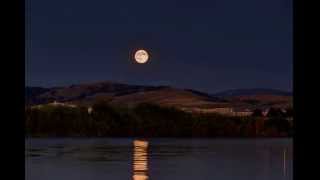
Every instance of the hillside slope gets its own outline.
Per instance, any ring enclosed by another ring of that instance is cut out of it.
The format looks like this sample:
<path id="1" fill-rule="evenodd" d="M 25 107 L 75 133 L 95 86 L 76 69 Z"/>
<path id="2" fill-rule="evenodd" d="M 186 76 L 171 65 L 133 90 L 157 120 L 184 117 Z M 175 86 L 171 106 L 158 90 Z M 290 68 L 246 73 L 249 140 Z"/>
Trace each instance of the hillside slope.
<path id="1" fill-rule="evenodd" d="M 196 108 L 208 108 L 223 107 L 246 108 L 252 109 L 256 108 L 279 107 L 286 107 L 292 105 L 292 97 L 289 93 L 276 90 L 264 89 L 259 89 L 231 90 L 211 95 L 210 94 L 190 89 L 182 89 L 166 86 L 151 86 L 131 85 L 106 81 L 104 82 L 100 82 L 67 86 L 67 87 L 44 88 L 36 87 L 26 87 L 26 104 L 29 105 L 46 104 L 54 101 L 85 105 L 91 105 L 98 100 L 104 100 L 108 101 L 112 104 L 124 104 L 129 106 L 141 103 L 153 103 L 165 106 Z"/>

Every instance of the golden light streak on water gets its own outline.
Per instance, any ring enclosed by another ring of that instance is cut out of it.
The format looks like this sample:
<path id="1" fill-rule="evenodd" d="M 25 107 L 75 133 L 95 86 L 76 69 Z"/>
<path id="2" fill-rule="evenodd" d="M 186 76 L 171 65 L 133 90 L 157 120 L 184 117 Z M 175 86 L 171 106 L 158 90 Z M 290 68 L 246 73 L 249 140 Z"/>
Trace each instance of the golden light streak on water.
<path id="1" fill-rule="evenodd" d="M 149 179 L 148 174 L 148 141 L 134 140 L 133 145 L 134 146 L 133 149 L 133 180 L 145 180 Z"/>

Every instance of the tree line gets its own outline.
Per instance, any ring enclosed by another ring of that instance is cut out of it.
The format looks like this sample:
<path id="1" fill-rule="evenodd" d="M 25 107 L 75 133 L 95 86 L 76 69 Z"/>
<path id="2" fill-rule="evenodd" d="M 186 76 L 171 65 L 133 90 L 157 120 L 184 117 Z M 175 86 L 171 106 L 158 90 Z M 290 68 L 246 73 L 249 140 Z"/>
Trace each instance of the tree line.
<path id="1" fill-rule="evenodd" d="M 123 106 L 119 106 L 111 105 L 106 102 L 97 102 L 92 107 L 92 112 L 88 113 L 87 107 L 81 106 L 77 107 L 55 106 L 45 105 L 40 108 L 26 108 L 26 136 L 39 137 L 285 137 L 292 136 L 293 132 L 293 126 L 292 121 L 288 120 L 288 114 L 280 113 L 278 109 L 270 109 L 267 117 L 263 117 L 258 111 L 254 112 L 252 116 L 244 117 L 234 117 L 212 113 L 208 114 L 202 114 L 188 113 L 174 108 L 164 107 L 153 104 L 143 103 L 131 108 Z"/>

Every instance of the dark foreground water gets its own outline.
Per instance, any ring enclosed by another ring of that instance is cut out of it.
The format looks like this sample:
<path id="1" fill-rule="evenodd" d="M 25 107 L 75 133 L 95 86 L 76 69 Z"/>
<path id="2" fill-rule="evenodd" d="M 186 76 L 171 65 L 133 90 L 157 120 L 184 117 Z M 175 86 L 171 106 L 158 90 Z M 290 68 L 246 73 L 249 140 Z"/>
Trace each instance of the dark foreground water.
<path id="1" fill-rule="evenodd" d="M 154 180 L 292 180 L 292 139 L 153 139 L 143 140 L 124 138 L 108 138 L 106 139 L 26 139 L 26 153 L 25 157 L 26 169 L 26 180 L 147 180 L 145 179 Z"/>

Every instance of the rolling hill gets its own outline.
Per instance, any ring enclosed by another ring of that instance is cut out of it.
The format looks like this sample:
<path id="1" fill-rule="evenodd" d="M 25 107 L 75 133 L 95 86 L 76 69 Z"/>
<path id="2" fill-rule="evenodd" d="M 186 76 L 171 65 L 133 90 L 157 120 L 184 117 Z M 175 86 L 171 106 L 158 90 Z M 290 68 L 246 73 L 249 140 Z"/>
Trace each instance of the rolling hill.
<path id="1" fill-rule="evenodd" d="M 289 106 L 292 106 L 292 93 L 290 92 L 280 90 L 272 89 L 232 89 L 234 90 L 229 90 L 221 92 L 214 94 L 214 96 L 226 99 L 227 100 L 234 103 L 240 102 L 249 104 L 251 107 L 266 108 L 270 107 L 285 108 Z"/>
<path id="2" fill-rule="evenodd" d="M 255 88 L 251 89 L 236 89 L 228 90 L 220 92 L 213 94 L 215 96 L 222 97 L 226 97 L 243 96 L 260 95 L 267 95 L 284 96 L 292 96 L 292 93 L 290 92 L 279 90 L 274 89 L 258 88 Z"/>
<path id="3" fill-rule="evenodd" d="M 31 105 L 46 104 L 54 101 L 63 102 L 68 102 L 74 104 L 91 105 L 98 100 L 106 100 L 113 104 L 124 104 L 130 106 L 145 102 L 158 104 L 164 106 L 168 106 L 194 108 L 194 107 L 201 108 L 230 107 L 237 107 L 253 109 L 254 108 L 262 108 L 274 106 L 281 107 L 286 107 L 291 105 L 292 97 L 290 93 L 276 90 L 266 89 L 247 89 L 231 90 L 211 95 L 206 93 L 190 89 L 182 89 L 166 86 L 153 86 L 131 85 L 122 83 L 118 83 L 107 81 L 102 82 L 74 85 L 63 87 L 46 88 L 36 87 L 26 87 L 25 91 L 26 97 L 26 105 L 30 106 Z"/>

